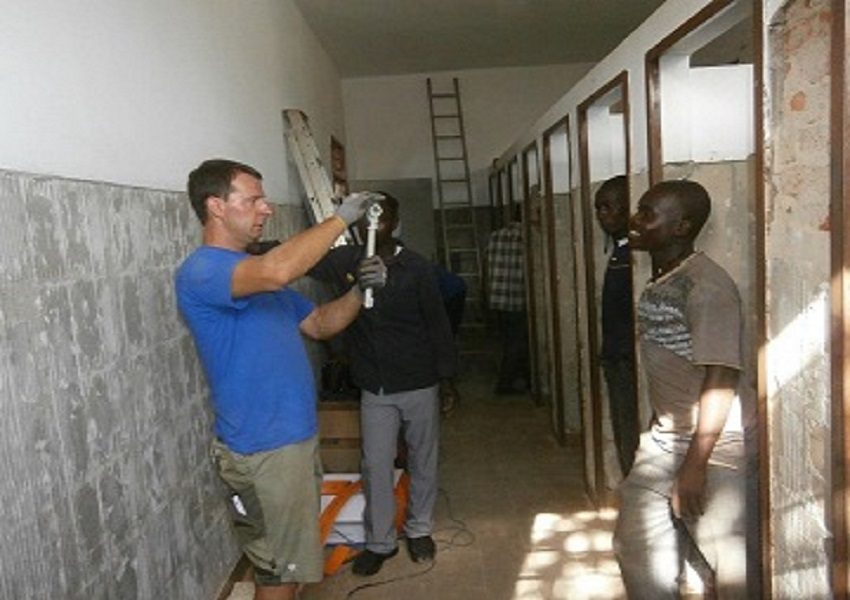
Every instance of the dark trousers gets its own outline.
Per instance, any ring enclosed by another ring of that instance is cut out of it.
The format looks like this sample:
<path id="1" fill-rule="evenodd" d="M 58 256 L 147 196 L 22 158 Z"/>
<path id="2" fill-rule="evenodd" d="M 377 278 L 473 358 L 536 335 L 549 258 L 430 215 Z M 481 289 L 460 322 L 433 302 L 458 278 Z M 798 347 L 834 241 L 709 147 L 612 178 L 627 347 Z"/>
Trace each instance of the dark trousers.
<path id="1" fill-rule="evenodd" d="M 624 477 L 628 474 L 633 464 L 636 450 L 639 444 L 639 420 L 634 371 L 634 358 L 629 356 L 603 359 L 602 365 L 608 389 L 610 415 L 619 464 Z"/>
<path id="2" fill-rule="evenodd" d="M 466 300 L 466 293 L 465 291 L 452 297 L 444 300 L 444 304 L 452 332 L 455 336 L 458 334 L 465 310 Z"/>
<path id="3" fill-rule="evenodd" d="M 529 363 L 529 343 L 527 313 L 523 311 L 496 311 L 502 346 L 502 355 L 497 386 L 497 392 L 519 392 L 527 390 L 530 384 Z"/>

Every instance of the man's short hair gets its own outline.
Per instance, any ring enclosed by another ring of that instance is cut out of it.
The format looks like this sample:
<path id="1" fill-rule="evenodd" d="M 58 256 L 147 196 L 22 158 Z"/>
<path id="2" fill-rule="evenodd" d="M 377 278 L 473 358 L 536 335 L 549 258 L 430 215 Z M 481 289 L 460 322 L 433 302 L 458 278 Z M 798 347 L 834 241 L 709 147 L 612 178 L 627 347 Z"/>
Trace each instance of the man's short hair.
<path id="1" fill-rule="evenodd" d="M 711 210 L 711 199 L 706 189 L 696 181 L 688 180 L 667 180 L 656 184 L 653 189 L 661 195 L 676 198 L 682 210 L 682 216 L 691 222 L 690 239 L 696 238 L 709 217 Z"/>
<path id="2" fill-rule="evenodd" d="M 239 174 L 244 173 L 252 176 L 261 181 L 263 176 L 255 169 L 249 165 L 226 159 L 211 159 L 203 162 L 189 174 L 187 186 L 188 193 L 192 208 L 202 224 L 206 224 L 207 218 L 206 200 L 211 196 L 215 196 L 226 199 L 228 194 L 232 191 L 231 181 Z"/>
<path id="3" fill-rule="evenodd" d="M 391 211 L 397 216 L 399 216 L 399 210 L 400 204 L 397 198 L 385 191 L 381 190 L 374 193 L 385 196 L 381 203 L 385 209 Z"/>
<path id="4" fill-rule="evenodd" d="M 604 181 L 598 189 L 596 193 L 597 197 L 602 194 L 609 194 L 623 204 L 628 209 L 629 190 L 628 179 L 626 175 L 617 175 Z"/>

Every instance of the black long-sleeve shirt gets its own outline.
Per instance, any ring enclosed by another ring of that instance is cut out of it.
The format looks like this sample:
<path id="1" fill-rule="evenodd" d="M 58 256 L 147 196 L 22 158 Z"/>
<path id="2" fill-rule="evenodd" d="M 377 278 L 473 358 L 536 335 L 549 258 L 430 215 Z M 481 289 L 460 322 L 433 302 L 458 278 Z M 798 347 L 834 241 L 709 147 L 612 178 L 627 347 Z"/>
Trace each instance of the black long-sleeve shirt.
<path id="1" fill-rule="evenodd" d="M 607 266 L 604 279 L 602 297 L 602 359 L 610 359 L 626 358 L 634 356 L 634 325 L 632 287 L 632 273 L 629 247 L 627 238 L 615 241 L 615 245 Z"/>
<path id="2" fill-rule="evenodd" d="M 432 265 L 423 256 L 400 246 L 396 255 L 384 261 L 388 269 L 386 287 L 374 291 L 374 308 L 361 310 L 359 316 L 342 334 L 352 368 L 352 377 L 356 385 L 373 393 L 394 393 L 430 387 L 441 379 L 455 376 L 457 366 L 457 351 Z M 331 251 L 308 273 L 311 277 L 331 283 L 340 294 L 354 284 L 357 266 L 364 254 L 361 246 L 342 246 Z"/>

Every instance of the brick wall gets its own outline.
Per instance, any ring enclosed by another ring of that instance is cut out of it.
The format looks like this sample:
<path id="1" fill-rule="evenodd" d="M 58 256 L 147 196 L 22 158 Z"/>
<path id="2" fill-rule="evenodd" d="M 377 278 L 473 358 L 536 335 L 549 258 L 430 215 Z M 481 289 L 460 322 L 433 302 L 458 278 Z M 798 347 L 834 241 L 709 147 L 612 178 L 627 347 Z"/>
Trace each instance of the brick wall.
<path id="1" fill-rule="evenodd" d="M 794 0 L 786 3 L 771 21 L 785 26 L 772 29 L 769 38 L 769 132 L 766 162 L 769 175 L 767 185 L 767 250 L 768 322 L 767 373 L 770 440 L 771 514 L 775 598 L 817 598 L 830 596 L 827 518 L 829 495 L 830 397 L 829 314 L 829 108 L 830 4 L 827 0 Z"/>

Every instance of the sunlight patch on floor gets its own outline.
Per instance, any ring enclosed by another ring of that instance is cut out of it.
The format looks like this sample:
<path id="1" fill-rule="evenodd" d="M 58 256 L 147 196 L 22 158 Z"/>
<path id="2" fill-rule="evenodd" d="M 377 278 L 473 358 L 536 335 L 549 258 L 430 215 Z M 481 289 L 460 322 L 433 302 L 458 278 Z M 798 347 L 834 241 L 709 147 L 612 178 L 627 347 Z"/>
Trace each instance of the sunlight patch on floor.
<path id="1" fill-rule="evenodd" d="M 597 511 L 591 510 L 567 514 L 541 513 L 536 516 L 529 536 L 532 549 L 528 552 L 518 575 L 512 600 L 554 600 L 558 599 L 593 600 L 611 600 L 625 597 L 618 566 L 614 557 L 612 547 L 613 529 L 617 514 L 615 509 L 606 508 Z"/>

